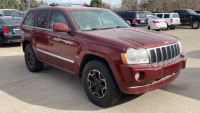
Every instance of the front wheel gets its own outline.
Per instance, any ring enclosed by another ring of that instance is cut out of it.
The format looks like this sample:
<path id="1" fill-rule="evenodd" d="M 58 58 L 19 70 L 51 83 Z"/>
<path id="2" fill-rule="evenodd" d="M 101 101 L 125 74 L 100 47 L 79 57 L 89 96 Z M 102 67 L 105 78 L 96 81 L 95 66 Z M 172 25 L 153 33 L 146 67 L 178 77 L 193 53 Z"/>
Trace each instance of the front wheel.
<path id="1" fill-rule="evenodd" d="M 199 27 L 199 21 L 193 21 L 191 25 L 192 28 L 194 29 L 198 29 Z"/>
<path id="2" fill-rule="evenodd" d="M 83 80 L 84 89 L 89 99 L 95 104 L 102 107 L 107 107 L 111 105 L 116 103 L 121 97 L 122 94 L 118 87 L 118 86 L 112 73 L 108 65 L 104 61 L 100 60 L 92 60 L 86 65 L 83 72 L 83 76 L 82 80 Z"/>
<path id="3" fill-rule="evenodd" d="M 29 69 L 29 71 L 33 72 L 37 72 L 42 70 L 43 66 L 43 63 L 39 61 L 38 61 L 36 57 L 33 49 L 31 45 L 29 44 L 27 44 L 24 51 L 25 55 L 24 55 L 27 68 Z"/>

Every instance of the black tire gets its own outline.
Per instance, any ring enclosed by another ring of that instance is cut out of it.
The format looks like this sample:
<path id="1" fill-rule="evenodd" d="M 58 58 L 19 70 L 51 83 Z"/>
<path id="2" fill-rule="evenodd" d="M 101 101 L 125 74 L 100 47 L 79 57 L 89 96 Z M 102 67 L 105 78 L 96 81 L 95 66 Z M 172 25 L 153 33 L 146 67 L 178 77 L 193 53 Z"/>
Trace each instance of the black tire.
<path id="1" fill-rule="evenodd" d="M 5 44 L 3 42 L 0 42 L 0 47 L 1 47 Z"/>
<path id="2" fill-rule="evenodd" d="M 38 61 L 36 57 L 33 49 L 31 45 L 32 44 L 27 44 L 24 51 L 25 62 L 27 67 L 29 70 L 29 71 L 33 72 L 37 72 L 42 70 L 44 64 L 42 62 Z"/>
<path id="3" fill-rule="evenodd" d="M 199 27 L 199 23 L 200 25 L 199 21 L 196 20 L 191 23 L 191 27 L 194 29 L 198 29 Z"/>
<path id="4" fill-rule="evenodd" d="M 108 65 L 104 61 L 96 59 L 89 62 L 85 67 L 83 71 L 83 75 L 82 79 L 84 87 L 84 89 L 89 99 L 95 104 L 102 107 L 107 107 L 116 103 L 120 99 L 122 94 L 118 87 L 118 86 L 112 73 Z M 96 88 L 97 90 L 98 93 L 95 92 Z M 100 86 L 97 84 L 100 83 Z M 93 74 L 93 75 L 91 74 L 92 72 Z M 99 82 L 98 81 L 99 79 Z M 103 90 L 100 90 L 101 89 Z"/>
<path id="5" fill-rule="evenodd" d="M 150 30 L 150 26 L 148 26 L 149 31 Z"/>
<path id="6" fill-rule="evenodd" d="M 160 29 L 158 29 L 155 31 L 160 31 Z"/>
<path id="7" fill-rule="evenodd" d="M 176 28 L 174 27 L 170 27 L 171 30 L 174 30 Z"/>

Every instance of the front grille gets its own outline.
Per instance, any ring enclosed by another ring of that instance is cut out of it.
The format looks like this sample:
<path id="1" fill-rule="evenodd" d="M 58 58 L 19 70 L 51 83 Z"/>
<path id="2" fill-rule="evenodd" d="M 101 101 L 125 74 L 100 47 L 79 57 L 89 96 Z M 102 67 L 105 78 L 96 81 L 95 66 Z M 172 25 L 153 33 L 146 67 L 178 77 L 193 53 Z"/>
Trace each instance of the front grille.
<path id="1" fill-rule="evenodd" d="M 150 63 L 152 64 L 156 64 L 164 62 L 169 61 L 179 56 L 180 54 L 180 49 L 178 43 L 176 43 L 172 44 L 163 46 L 156 47 L 154 48 L 150 48 L 146 50 L 148 51 L 150 58 Z"/>

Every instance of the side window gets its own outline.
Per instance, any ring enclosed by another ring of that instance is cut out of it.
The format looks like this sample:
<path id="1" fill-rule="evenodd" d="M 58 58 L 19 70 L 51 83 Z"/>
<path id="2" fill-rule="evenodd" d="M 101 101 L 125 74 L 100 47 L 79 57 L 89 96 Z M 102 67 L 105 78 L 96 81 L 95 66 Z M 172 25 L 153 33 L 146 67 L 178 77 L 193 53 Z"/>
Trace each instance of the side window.
<path id="1" fill-rule="evenodd" d="M 30 11 L 27 15 L 23 23 L 25 25 L 31 25 L 31 24 L 35 11 Z"/>
<path id="2" fill-rule="evenodd" d="M 34 20 L 34 26 L 37 27 L 46 28 L 46 21 L 47 23 L 48 13 L 50 11 L 45 11 L 47 10 L 43 11 L 38 11 Z"/>
<path id="3" fill-rule="evenodd" d="M 50 25 L 50 29 L 52 29 L 53 25 L 53 24 L 58 23 L 62 23 L 69 27 L 70 27 L 68 23 L 63 14 L 59 11 L 53 11 L 51 12 Z"/>
<path id="4" fill-rule="evenodd" d="M 186 15 L 186 11 L 182 10 L 179 12 L 179 15 Z"/>
<path id="5" fill-rule="evenodd" d="M 164 17 L 165 18 L 170 18 L 170 15 L 169 14 L 165 14 Z"/>
<path id="6" fill-rule="evenodd" d="M 162 18 L 163 14 L 157 14 L 157 17 Z"/>

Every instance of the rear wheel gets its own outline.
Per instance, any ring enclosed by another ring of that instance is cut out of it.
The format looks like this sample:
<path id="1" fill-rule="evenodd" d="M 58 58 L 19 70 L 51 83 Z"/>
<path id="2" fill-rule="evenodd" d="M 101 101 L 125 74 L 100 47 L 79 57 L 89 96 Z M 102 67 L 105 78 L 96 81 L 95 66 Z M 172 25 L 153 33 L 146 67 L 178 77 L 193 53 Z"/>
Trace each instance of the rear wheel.
<path id="1" fill-rule="evenodd" d="M 174 27 L 170 27 L 171 30 L 174 30 L 176 28 Z"/>
<path id="2" fill-rule="evenodd" d="M 160 29 L 158 29 L 155 31 L 160 31 Z"/>
<path id="3" fill-rule="evenodd" d="M 82 80 L 83 80 L 84 89 L 89 99 L 95 104 L 102 107 L 107 107 L 111 105 L 116 103 L 121 97 L 121 91 L 120 91 L 113 75 L 109 67 L 104 61 L 100 60 L 92 60 L 86 65 L 83 72 L 83 76 Z"/>
<path id="4" fill-rule="evenodd" d="M 150 30 L 150 26 L 148 26 L 149 31 Z"/>
<path id="5" fill-rule="evenodd" d="M 198 29 L 199 27 L 199 23 L 200 25 L 199 21 L 196 20 L 192 22 L 191 27 L 194 29 Z"/>
<path id="6" fill-rule="evenodd" d="M 37 72 L 42 70 L 43 66 L 43 63 L 37 60 L 37 59 L 33 50 L 32 46 L 29 44 L 27 44 L 24 51 L 25 55 L 25 57 L 24 55 L 25 59 L 26 65 L 29 70 L 29 71 L 33 72 Z"/>

